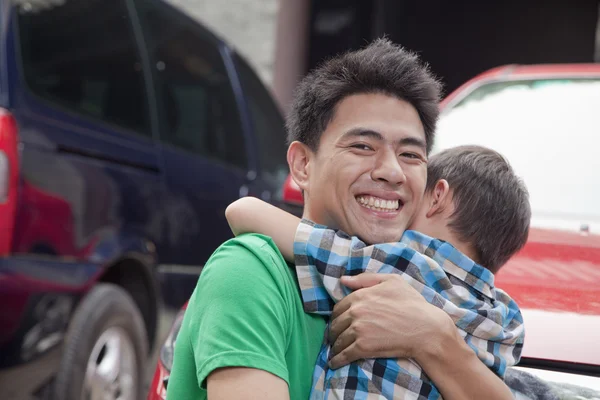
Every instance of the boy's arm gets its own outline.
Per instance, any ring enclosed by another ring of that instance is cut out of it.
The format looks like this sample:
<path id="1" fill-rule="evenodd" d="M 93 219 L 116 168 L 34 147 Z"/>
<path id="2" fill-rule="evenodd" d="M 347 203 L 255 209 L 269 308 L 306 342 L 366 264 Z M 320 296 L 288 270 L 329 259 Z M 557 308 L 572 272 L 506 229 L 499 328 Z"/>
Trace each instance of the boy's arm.
<path id="1" fill-rule="evenodd" d="M 349 293 L 348 289 L 341 284 L 340 277 L 355 274 L 358 269 L 364 271 L 368 262 L 368 255 L 365 251 L 365 244 L 355 237 L 350 237 L 343 232 L 334 230 L 307 220 L 303 219 L 297 228 L 294 245 L 296 271 L 305 311 L 323 315 L 330 315 L 335 302 L 339 301 Z"/>
<path id="2" fill-rule="evenodd" d="M 316 270 L 323 277 L 340 278 L 345 275 L 356 275 L 363 272 L 377 273 L 382 272 L 389 272 L 397 263 L 399 259 L 411 260 L 416 251 L 409 248 L 404 243 L 398 242 L 367 245 L 357 237 L 352 237 L 341 231 L 331 229 L 304 219 L 297 227 L 294 252 L 297 266 L 304 265 Z"/>
<path id="3" fill-rule="evenodd" d="M 303 219 L 297 229 L 294 246 L 295 260 L 300 286 L 303 291 L 303 299 L 306 303 L 310 294 L 315 293 L 313 301 L 322 301 L 322 306 L 316 306 L 318 311 L 310 307 L 304 308 L 311 313 L 320 311 L 329 312 L 328 303 L 324 301 L 323 290 L 335 303 L 351 292 L 339 282 L 343 276 L 351 276 L 366 272 L 391 272 L 400 258 L 410 260 L 414 252 L 401 242 L 370 245 L 368 246 L 357 237 L 351 237 L 341 231 L 334 230 Z"/>
<path id="4" fill-rule="evenodd" d="M 248 233 L 252 232 L 266 235 L 272 238 L 286 260 L 290 262 L 294 261 L 293 245 L 296 232 L 300 219 L 295 216 L 257 198 L 251 197 L 244 197 L 234 202 L 228 206 L 225 212 L 229 225 L 233 233 L 237 236 L 244 233 Z"/>

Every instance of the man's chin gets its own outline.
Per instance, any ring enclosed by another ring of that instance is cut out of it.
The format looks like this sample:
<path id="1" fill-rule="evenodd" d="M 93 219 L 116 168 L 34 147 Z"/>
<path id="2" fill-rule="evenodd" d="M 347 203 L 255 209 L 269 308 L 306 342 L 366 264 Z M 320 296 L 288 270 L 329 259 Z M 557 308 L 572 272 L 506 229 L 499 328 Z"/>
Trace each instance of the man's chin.
<path id="1" fill-rule="evenodd" d="M 398 225 L 404 225 L 402 224 L 398 224 L 394 227 L 387 228 L 380 223 L 368 223 L 366 222 L 359 225 L 359 229 L 354 233 L 350 235 L 356 236 L 362 241 L 368 244 L 387 243 L 391 243 L 398 242 L 404 233 L 404 229 L 398 229 Z"/>

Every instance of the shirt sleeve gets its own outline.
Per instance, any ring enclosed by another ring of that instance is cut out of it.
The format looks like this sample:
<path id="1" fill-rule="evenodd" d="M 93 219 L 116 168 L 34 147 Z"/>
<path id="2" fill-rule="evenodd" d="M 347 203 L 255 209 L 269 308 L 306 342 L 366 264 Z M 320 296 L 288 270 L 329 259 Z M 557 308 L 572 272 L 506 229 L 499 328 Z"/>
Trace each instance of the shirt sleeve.
<path id="1" fill-rule="evenodd" d="M 297 276 L 305 311 L 316 314 L 327 315 L 331 314 L 334 304 L 351 291 L 342 285 L 339 279 L 345 275 L 354 275 L 364 271 L 362 255 L 365 244 L 355 237 L 351 237 L 343 232 L 334 230 L 307 220 L 303 219 L 297 228 L 294 245 L 294 251 Z"/>
<path id="2" fill-rule="evenodd" d="M 401 268 L 409 263 L 415 252 L 402 243 L 377 244 L 368 246 L 357 237 L 351 237 L 342 231 L 338 231 L 316 224 L 304 218 L 299 225 L 295 238 L 294 247 L 296 270 L 305 311 L 318 314 L 327 315 L 331 314 L 334 304 L 351 292 L 341 284 L 340 278 L 345 275 L 355 275 L 365 272 L 383 273 L 398 272 L 396 268 Z"/>
<path id="3" fill-rule="evenodd" d="M 289 334 L 289 306 L 285 300 L 283 280 L 276 275 L 283 272 L 277 270 L 277 262 L 273 260 L 273 251 L 268 245 L 253 247 L 234 239 L 221 246 L 213 255 L 205 267 L 188 307 L 190 328 L 190 339 L 194 354 L 198 383 L 202 387 L 206 387 L 205 382 L 210 373 L 219 368 L 228 367 L 245 367 L 264 370 L 284 379 L 289 384 L 289 379 L 285 356 Z"/>

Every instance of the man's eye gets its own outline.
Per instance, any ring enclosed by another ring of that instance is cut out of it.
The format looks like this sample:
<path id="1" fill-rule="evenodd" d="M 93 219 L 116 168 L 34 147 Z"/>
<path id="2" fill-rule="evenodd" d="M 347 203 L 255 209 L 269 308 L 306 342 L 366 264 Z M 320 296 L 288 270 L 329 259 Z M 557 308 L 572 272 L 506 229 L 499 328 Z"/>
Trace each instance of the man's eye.
<path id="1" fill-rule="evenodd" d="M 353 144 L 355 145 L 351 145 L 350 147 L 361 150 L 369 151 L 373 149 L 369 146 L 365 144 Z"/>
<path id="2" fill-rule="evenodd" d="M 412 153 L 402 153 L 401 156 L 406 158 L 413 159 L 420 159 L 420 156 L 418 154 Z"/>

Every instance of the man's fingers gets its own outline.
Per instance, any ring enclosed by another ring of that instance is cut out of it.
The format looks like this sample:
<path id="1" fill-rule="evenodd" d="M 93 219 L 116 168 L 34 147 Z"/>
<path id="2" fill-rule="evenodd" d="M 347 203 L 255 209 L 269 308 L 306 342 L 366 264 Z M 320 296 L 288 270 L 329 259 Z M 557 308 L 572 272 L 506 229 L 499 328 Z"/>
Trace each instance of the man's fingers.
<path id="1" fill-rule="evenodd" d="M 341 283 L 351 289 L 354 290 L 370 287 L 378 284 L 388 279 L 394 275 L 388 274 L 384 274 L 370 273 L 366 272 L 361 274 L 353 276 L 345 276 L 341 277 Z"/>
<path id="2" fill-rule="evenodd" d="M 337 303 L 335 304 L 333 309 L 332 311 L 331 320 L 333 321 L 340 317 L 343 314 L 349 309 L 352 303 L 354 296 L 351 296 L 355 293 L 350 293 L 350 294 L 342 299 Z"/>
<path id="3" fill-rule="evenodd" d="M 371 290 L 367 287 L 363 288 L 365 289 L 359 291 L 355 291 L 342 298 L 339 302 L 335 304 L 332 312 L 331 319 L 334 320 L 340 316 L 348 311 L 352 305 L 354 303 L 365 296 Z"/>
<path id="4" fill-rule="evenodd" d="M 384 323 L 379 323 L 386 320 L 380 315 L 379 319 L 368 318 L 376 310 L 372 307 L 379 307 L 383 304 L 389 303 L 390 297 L 401 300 L 410 305 L 411 297 L 416 296 L 421 301 L 425 301 L 417 291 L 405 282 L 403 278 L 394 274 L 384 274 L 364 273 L 353 277 L 345 277 L 342 283 L 355 290 L 334 306 L 329 331 L 329 343 L 332 343 L 330 366 L 336 368 L 365 357 L 372 358 L 388 353 L 392 357 L 395 353 L 389 349 L 381 334 L 373 334 L 372 329 L 378 329 L 393 335 L 395 333 Z M 402 288 L 409 287 L 408 291 Z"/>
<path id="5" fill-rule="evenodd" d="M 332 315 L 331 321 L 329 329 L 329 335 L 328 337 L 329 343 L 334 343 L 338 338 L 340 334 L 348 329 L 352 321 L 352 319 L 349 312 L 346 311 L 335 317 Z M 335 307 L 334 309 L 334 315 L 335 313 Z"/>
<path id="6" fill-rule="evenodd" d="M 332 369 L 336 369 L 348 364 L 352 362 L 357 360 L 355 349 L 356 345 L 354 343 L 347 347 L 339 353 L 334 355 L 329 362 L 329 367 Z"/>
<path id="7" fill-rule="evenodd" d="M 338 354 L 344 351 L 348 347 L 356 340 L 356 336 L 354 331 L 351 327 L 347 327 L 341 331 L 334 338 L 330 335 L 331 350 L 332 354 Z"/>
<path id="8" fill-rule="evenodd" d="M 342 299 L 334 306 L 331 318 L 334 319 L 348 310 L 353 303 L 359 298 L 368 292 L 377 289 L 372 287 L 382 283 L 394 280 L 396 280 L 403 282 L 403 280 L 399 275 L 393 274 L 364 273 L 354 276 L 345 276 L 341 278 L 342 284 L 354 290 L 354 291 Z M 356 289 L 363 289 L 362 291 Z M 405 282 L 404 285 L 408 286 Z"/>

